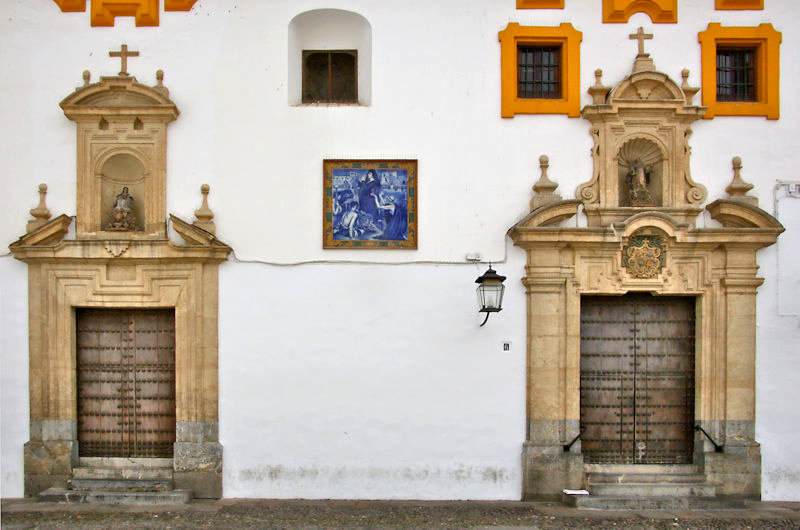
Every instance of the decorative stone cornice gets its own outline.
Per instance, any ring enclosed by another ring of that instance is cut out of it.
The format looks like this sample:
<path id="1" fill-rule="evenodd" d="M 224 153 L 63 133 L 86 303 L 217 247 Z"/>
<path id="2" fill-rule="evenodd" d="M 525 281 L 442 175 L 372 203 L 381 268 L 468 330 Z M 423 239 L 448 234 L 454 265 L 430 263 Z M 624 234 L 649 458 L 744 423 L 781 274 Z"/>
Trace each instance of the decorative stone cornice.
<path id="1" fill-rule="evenodd" d="M 124 261 L 145 261 L 161 263 L 167 261 L 187 262 L 196 261 L 208 262 L 213 261 L 220 262 L 226 260 L 232 249 L 213 235 L 170 214 L 173 227 L 187 242 L 187 246 L 176 245 L 167 239 L 86 240 L 63 240 L 73 219 L 63 214 L 33 232 L 23 236 L 9 247 L 14 257 L 28 263 L 39 261 L 72 261 L 84 263 L 100 260 L 105 262 L 112 258 Z"/>
<path id="2" fill-rule="evenodd" d="M 138 82 L 135 77 L 129 76 L 101 77 L 98 83 L 88 83 L 88 75 L 84 74 L 84 84 L 60 102 L 60 106 L 68 118 L 73 121 L 92 120 L 108 114 L 127 116 L 159 118 L 167 122 L 175 120 L 179 114 L 177 107 L 170 99 L 162 81 L 164 76 L 162 71 L 158 84 L 154 87 L 149 87 Z"/>
<path id="3" fill-rule="evenodd" d="M 719 221 L 726 227 L 757 229 L 772 231 L 777 231 L 776 235 L 784 231 L 784 228 L 777 219 L 758 207 L 738 199 L 719 199 L 707 205 L 706 209 L 710 212 L 712 219 Z"/>
<path id="4" fill-rule="evenodd" d="M 20 238 L 9 246 L 13 253 L 17 249 L 32 247 L 48 247 L 56 244 L 62 240 L 67 233 L 70 225 L 72 222 L 72 218 L 62 214 L 54 219 L 39 226 Z"/>

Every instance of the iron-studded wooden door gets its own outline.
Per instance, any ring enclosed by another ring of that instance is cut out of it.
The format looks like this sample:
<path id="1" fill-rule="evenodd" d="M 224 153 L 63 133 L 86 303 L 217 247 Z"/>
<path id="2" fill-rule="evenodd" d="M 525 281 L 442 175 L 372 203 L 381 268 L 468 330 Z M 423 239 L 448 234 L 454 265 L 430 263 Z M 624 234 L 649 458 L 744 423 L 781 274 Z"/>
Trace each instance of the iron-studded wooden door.
<path id="1" fill-rule="evenodd" d="M 175 322 L 173 309 L 76 309 L 77 342 L 78 426 L 79 455 L 86 457 L 172 457 L 175 438 Z"/>
<path id="2" fill-rule="evenodd" d="M 586 463 L 655 464 L 691 463 L 693 448 L 695 331 L 695 299 L 687 297 L 657 297 L 646 294 L 631 294 L 620 297 L 586 296 L 581 298 L 581 442 Z"/>

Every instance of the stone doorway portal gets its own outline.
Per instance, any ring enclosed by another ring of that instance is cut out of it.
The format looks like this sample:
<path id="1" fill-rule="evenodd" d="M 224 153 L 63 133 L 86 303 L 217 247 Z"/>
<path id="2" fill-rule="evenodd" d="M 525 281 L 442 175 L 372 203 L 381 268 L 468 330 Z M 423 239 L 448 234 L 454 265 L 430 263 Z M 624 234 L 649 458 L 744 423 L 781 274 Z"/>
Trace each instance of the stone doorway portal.
<path id="1" fill-rule="evenodd" d="M 692 464 L 693 452 L 695 353 L 695 297 L 656 297 L 646 293 L 617 296 L 581 296 L 580 404 L 582 449 L 585 463 L 606 464 Z"/>
<path id="2" fill-rule="evenodd" d="M 172 458 L 176 434 L 175 399 L 175 320 L 174 309 L 76 309 L 78 444 L 80 457 Z"/>

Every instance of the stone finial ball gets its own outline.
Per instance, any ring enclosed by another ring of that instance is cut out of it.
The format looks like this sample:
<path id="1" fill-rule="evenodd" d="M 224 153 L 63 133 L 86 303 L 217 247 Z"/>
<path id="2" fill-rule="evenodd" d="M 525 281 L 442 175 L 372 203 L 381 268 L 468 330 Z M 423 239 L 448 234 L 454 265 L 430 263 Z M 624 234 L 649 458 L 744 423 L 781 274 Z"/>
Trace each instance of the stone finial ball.
<path id="1" fill-rule="evenodd" d="M 210 190 L 210 186 L 207 184 L 202 184 L 201 187 L 201 192 L 204 193 L 208 193 Z"/>
<path id="2" fill-rule="evenodd" d="M 546 155 L 544 154 L 539 157 L 539 161 L 541 165 L 545 165 L 549 164 L 549 157 Z"/>
<path id="3" fill-rule="evenodd" d="M 162 69 L 158 69 L 156 72 L 156 76 L 157 80 L 162 81 L 164 77 L 164 72 Z"/>
<path id="4" fill-rule="evenodd" d="M 47 184 L 43 183 L 42 183 L 38 186 L 39 192 L 43 193 L 47 191 Z"/>
<path id="5" fill-rule="evenodd" d="M 737 156 L 736 156 L 732 158 L 732 163 L 734 167 L 741 167 L 742 165 L 742 161 L 741 157 Z"/>
<path id="6" fill-rule="evenodd" d="M 89 70 L 84 70 L 82 73 L 83 80 L 87 83 L 88 83 L 91 77 L 91 74 Z"/>

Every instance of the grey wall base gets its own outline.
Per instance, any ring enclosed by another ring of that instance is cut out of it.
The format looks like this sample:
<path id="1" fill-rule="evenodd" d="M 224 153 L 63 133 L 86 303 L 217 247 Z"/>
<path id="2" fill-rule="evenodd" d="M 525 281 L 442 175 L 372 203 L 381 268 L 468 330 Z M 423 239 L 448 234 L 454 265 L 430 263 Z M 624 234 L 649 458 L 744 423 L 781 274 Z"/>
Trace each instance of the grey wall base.
<path id="1" fill-rule="evenodd" d="M 737 496 L 760 499 L 761 491 L 761 461 L 760 446 L 756 443 L 745 445 L 726 444 L 722 453 L 710 452 L 704 454 L 704 469 L 707 481 L 717 486 L 717 494 L 722 495 Z"/>
<path id="2" fill-rule="evenodd" d="M 222 446 L 218 441 L 218 422 L 177 422 L 176 431 L 178 441 L 174 445 L 174 467 L 173 480 L 176 488 L 190 490 L 194 493 L 194 498 L 222 498 L 222 465 L 223 461 Z"/>
<path id="3" fill-rule="evenodd" d="M 698 432 L 695 437 L 695 461 L 706 475 L 707 482 L 716 486 L 718 495 L 741 497 L 760 499 L 761 491 L 761 456 L 760 445 L 755 440 L 755 421 L 701 421 L 701 425 L 717 442 L 723 445 L 723 452 L 715 452 L 712 444 Z"/>
<path id="4" fill-rule="evenodd" d="M 522 500 L 545 499 L 559 499 L 562 489 L 578 489 L 582 487 L 583 475 L 583 458 L 579 451 L 579 443 L 575 444 L 570 452 L 565 452 L 562 444 L 546 444 L 539 442 L 524 442 L 522 450 L 523 484 L 522 493 Z"/>
<path id="5" fill-rule="evenodd" d="M 73 464 L 76 460 L 77 444 L 71 440 L 30 440 L 24 444 L 24 493 L 25 497 L 31 497 L 49 488 L 66 488 L 68 480 L 72 477 Z"/>

